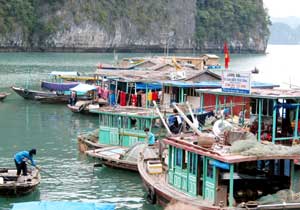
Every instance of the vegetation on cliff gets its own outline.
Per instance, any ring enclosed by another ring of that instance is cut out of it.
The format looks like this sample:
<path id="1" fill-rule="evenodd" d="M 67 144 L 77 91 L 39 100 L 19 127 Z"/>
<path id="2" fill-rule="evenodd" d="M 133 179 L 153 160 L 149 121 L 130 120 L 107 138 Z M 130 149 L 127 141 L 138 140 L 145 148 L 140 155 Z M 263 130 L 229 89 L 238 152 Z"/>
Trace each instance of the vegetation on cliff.
<path id="1" fill-rule="evenodd" d="M 152 32 L 154 27 L 158 33 L 166 32 L 167 35 L 171 31 L 174 35 L 174 42 L 184 35 L 185 28 L 180 26 L 180 24 L 193 24 L 188 34 L 192 34 L 191 39 L 185 38 L 182 45 L 195 49 L 195 48 L 202 49 L 209 45 L 221 46 L 225 40 L 229 41 L 236 40 L 249 44 L 249 39 L 259 42 L 258 40 L 267 40 L 269 35 L 268 26 L 270 23 L 269 18 L 263 6 L 262 0 L 192 0 L 187 2 L 183 2 L 179 0 L 110 0 L 0 0 L 0 46 L 6 39 L 6 43 L 12 42 L 12 37 L 20 37 L 21 41 L 16 41 L 12 46 L 17 45 L 21 42 L 25 46 L 29 47 L 36 46 L 45 46 L 51 42 L 51 37 L 58 33 L 63 34 L 76 26 L 80 27 L 88 22 L 92 22 L 95 26 L 105 31 L 108 35 L 116 33 L 117 23 L 129 28 L 127 34 L 134 33 L 151 43 L 156 39 Z M 195 11 L 179 13 L 188 8 L 180 8 L 183 6 L 173 7 L 177 3 L 184 5 L 189 4 L 190 8 L 195 8 Z M 190 19 L 185 19 L 180 23 L 177 16 L 183 14 L 191 16 L 194 22 L 186 22 Z M 162 42 L 160 39 L 155 45 Z M 133 31 L 131 25 L 135 26 Z M 180 31 L 175 30 L 181 27 Z M 131 42 L 133 38 L 128 40 Z"/>
<path id="2" fill-rule="evenodd" d="M 198 46 L 202 46 L 205 42 L 222 43 L 226 40 L 229 41 L 234 40 L 246 40 L 250 38 L 253 31 L 257 32 L 259 33 L 259 37 L 267 40 L 269 36 L 269 31 L 268 27 L 270 24 L 270 19 L 265 9 L 264 10 L 262 0 L 212 0 L 197 0 L 196 35 Z"/>

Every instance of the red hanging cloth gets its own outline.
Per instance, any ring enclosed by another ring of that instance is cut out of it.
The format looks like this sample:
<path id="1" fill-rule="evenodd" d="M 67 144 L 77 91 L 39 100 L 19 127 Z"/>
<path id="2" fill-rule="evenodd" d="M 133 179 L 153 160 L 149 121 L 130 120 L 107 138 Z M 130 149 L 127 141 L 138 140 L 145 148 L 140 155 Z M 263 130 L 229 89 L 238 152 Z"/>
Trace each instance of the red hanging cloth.
<path id="1" fill-rule="evenodd" d="M 225 64 L 225 69 L 228 69 L 230 60 L 229 52 L 228 47 L 226 41 L 224 44 L 224 50 Z"/>

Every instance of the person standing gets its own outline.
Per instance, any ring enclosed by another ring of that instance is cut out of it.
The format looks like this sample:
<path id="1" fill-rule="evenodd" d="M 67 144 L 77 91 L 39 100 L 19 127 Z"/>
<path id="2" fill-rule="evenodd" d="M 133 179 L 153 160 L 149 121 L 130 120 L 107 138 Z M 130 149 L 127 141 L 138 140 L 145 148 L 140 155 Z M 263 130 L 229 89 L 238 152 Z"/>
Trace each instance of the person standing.
<path id="1" fill-rule="evenodd" d="M 155 143 L 155 136 L 151 131 L 150 133 L 149 128 L 145 128 L 144 131 L 146 134 L 148 138 L 148 146 L 153 146 Z"/>
<path id="2" fill-rule="evenodd" d="M 29 160 L 31 161 L 31 165 L 36 167 L 36 164 L 34 160 L 33 159 L 33 155 L 36 155 L 36 149 L 32 149 L 28 151 L 22 151 L 18 152 L 14 155 L 14 159 L 17 170 L 17 176 L 20 176 L 22 170 L 22 175 L 25 176 L 27 176 L 27 166 L 26 162 Z"/>
<path id="3" fill-rule="evenodd" d="M 173 109 L 173 113 L 174 113 L 173 115 L 169 116 L 168 121 L 170 131 L 174 134 L 176 134 L 180 133 L 182 129 L 182 125 L 183 121 L 181 117 L 179 115 L 177 110 L 175 109 Z"/>

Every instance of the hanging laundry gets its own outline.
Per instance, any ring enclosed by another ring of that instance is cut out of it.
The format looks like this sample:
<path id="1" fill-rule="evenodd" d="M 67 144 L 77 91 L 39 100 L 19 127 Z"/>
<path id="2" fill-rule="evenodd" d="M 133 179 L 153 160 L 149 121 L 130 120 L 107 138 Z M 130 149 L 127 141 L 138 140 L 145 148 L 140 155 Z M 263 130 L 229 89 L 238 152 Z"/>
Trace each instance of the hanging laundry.
<path id="1" fill-rule="evenodd" d="M 158 92 L 156 91 L 152 93 L 152 99 L 153 101 L 157 101 L 158 99 Z"/>
<path id="2" fill-rule="evenodd" d="M 152 100 L 152 91 L 149 91 L 147 95 L 147 100 L 151 102 Z"/>
<path id="3" fill-rule="evenodd" d="M 142 96 L 143 95 L 139 94 L 137 96 L 137 105 L 138 107 L 142 107 Z"/>
<path id="4" fill-rule="evenodd" d="M 103 88 L 105 89 L 102 89 L 102 98 L 106 100 L 108 99 L 109 91 L 107 88 Z"/>
<path id="5" fill-rule="evenodd" d="M 142 107 L 145 107 L 146 105 L 146 94 L 144 92 L 142 95 Z"/>
<path id="6" fill-rule="evenodd" d="M 131 105 L 133 106 L 137 106 L 137 95 L 133 94 L 131 96 Z"/>
<path id="7" fill-rule="evenodd" d="M 126 106 L 126 93 L 122 91 L 120 93 L 120 106 Z"/>
<path id="8" fill-rule="evenodd" d="M 114 93 L 110 93 L 109 96 L 109 104 L 111 105 L 115 105 L 116 103 L 115 99 L 116 101 L 115 94 Z"/>

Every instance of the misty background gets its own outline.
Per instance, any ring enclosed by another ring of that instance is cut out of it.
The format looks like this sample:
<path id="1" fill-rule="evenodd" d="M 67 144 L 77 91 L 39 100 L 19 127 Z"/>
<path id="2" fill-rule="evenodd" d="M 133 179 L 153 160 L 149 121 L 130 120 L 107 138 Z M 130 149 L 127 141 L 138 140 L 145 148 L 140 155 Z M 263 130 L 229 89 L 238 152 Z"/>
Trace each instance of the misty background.
<path id="1" fill-rule="evenodd" d="M 291 16 L 289 17 L 271 17 L 271 20 L 272 24 L 270 27 L 270 34 L 271 32 L 268 44 L 300 44 L 300 17 Z"/>

